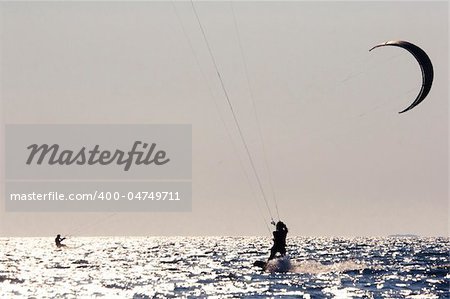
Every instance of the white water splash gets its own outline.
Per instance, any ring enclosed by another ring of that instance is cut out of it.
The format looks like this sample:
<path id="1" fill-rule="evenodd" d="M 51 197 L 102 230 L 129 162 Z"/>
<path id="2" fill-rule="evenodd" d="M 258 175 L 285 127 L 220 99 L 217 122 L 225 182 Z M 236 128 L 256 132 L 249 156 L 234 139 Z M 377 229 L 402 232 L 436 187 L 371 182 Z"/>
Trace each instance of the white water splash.
<path id="1" fill-rule="evenodd" d="M 342 272 L 356 270 L 362 270 L 368 267 L 363 263 L 358 262 L 350 260 L 346 261 L 329 264 L 323 264 L 319 262 L 311 260 L 305 261 L 295 260 L 291 260 L 290 256 L 286 256 L 278 258 L 268 261 L 265 270 L 268 272 L 278 272 L 282 273 L 287 272 L 297 273 L 314 274 L 320 274 L 334 272 Z"/>

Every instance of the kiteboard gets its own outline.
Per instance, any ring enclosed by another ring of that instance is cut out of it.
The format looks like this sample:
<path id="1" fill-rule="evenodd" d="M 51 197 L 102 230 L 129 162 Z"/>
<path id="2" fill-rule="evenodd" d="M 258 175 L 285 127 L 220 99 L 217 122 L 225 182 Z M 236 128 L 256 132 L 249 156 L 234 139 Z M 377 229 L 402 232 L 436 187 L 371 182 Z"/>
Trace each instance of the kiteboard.
<path id="1" fill-rule="evenodd" d="M 253 266 L 261 268 L 263 271 L 266 267 L 267 263 L 266 261 L 255 261 L 253 265 Z"/>
<path id="2" fill-rule="evenodd" d="M 255 261 L 253 264 L 254 268 L 255 267 L 261 268 L 263 271 L 270 272 L 276 272 L 283 273 L 288 272 L 292 269 L 292 265 L 289 256 L 280 256 L 280 257 L 267 261 Z"/>

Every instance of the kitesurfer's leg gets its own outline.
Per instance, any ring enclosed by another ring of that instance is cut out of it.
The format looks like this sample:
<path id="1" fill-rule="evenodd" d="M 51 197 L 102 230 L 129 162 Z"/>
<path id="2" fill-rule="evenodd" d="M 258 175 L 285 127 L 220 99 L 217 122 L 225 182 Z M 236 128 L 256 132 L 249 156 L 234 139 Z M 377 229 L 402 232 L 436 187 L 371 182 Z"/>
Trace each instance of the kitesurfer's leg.
<path id="1" fill-rule="evenodd" d="M 272 260 L 275 256 L 277 251 L 275 247 L 272 247 L 271 249 L 271 253 L 269 258 L 268 259 L 268 260 Z"/>

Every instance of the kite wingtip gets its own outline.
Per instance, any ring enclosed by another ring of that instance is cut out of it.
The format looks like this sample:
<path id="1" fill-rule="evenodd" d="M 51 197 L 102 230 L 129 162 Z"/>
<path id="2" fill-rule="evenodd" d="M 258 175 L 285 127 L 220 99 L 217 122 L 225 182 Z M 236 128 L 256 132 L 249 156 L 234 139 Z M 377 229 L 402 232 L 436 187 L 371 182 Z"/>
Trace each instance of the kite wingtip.
<path id="1" fill-rule="evenodd" d="M 398 114 L 402 114 L 410 110 L 412 108 L 409 107 L 399 112 L 398 113 Z"/>

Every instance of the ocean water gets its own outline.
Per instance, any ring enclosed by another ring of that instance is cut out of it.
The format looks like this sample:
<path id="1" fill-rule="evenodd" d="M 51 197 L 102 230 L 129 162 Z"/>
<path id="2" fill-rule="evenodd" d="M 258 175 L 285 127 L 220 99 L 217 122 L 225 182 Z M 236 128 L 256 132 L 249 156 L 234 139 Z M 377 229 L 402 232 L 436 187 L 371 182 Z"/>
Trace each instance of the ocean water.
<path id="1" fill-rule="evenodd" d="M 286 272 L 263 271 L 252 266 L 254 261 L 265 260 L 268 256 L 271 240 L 264 237 L 127 237 L 71 238 L 65 241 L 67 248 L 57 249 L 52 238 L 0 238 L 0 298 L 169 298 L 173 297 L 202 298 L 265 298 L 269 297 L 280 298 L 449 298 L 450 266 L 449 250 L 450 243 L 448 238 L 312 238 L 288 236 L 288 258 L 276 260 L 268 266 L 272 270 L 281 270 Z"/>

